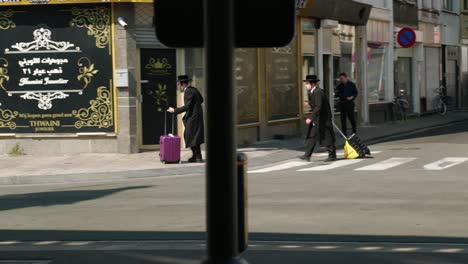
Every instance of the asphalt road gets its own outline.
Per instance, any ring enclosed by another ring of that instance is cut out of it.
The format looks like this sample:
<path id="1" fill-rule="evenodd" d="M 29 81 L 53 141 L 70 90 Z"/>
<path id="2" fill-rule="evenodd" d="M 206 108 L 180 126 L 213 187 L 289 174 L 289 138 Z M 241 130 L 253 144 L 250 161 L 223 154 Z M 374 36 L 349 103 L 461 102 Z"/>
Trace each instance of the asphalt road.
<path id="1" fill-rule="evenodd" d="M 467 244 L 468 191 L 468 123 L 455 126 L 436 129 L 390 139 L 386 142 L 371 147 L 375 157 L 351 163 L 343 161 L 330 165 L 323 162 L 324 157 L 316 156 L 311 164 L 304 164 L 291 160 L 258 168 L 250 168 L 249 185 L 249 212 L 250 230 L 256 238 L 271 241 L 281 239 L 291 241 L 297 240 L 330 242 L 409 243 L 449 243 L 448 250 Z M 202 239 L 205 228 L 204 209 L 204 176 L 193 175 L 142 180 L 85 184 L 0 187 L 0 240 L 129 240 Z M 293 257 L 295 263 L 310 263 L 310 256 L 317 257 L 323 263 L 468 263 L 465 249 L 455 252 L 404 252 L 394 251 L 370 252 L 339 250 L 333 253 L 298 248 L 294 247 L 280 250 L 276 248 L 261 250 L 253 248 L 246 256 L 255 263 L 266 263 L 267 259 L 281 260 Z M 88 258 L 128 259 L 124 263 L 196 263 L 203 254 L 203 250 L 189 250 L 184 253 L 178 249 L 157 252 L 129 251 L 126 258 L 123 251 L 108 253 L 104 250 L 82 254 L 76 259 Z M 12 246 L 0 252 L 0 260 L 9 256 L 27 256 L 44 259 L 43 251 L 18 254 Z M 72 259 L 76 252 L 60 251 L 60 255 Z M 162 254 L 160 259 L 154 258 L 154 254 Z M 79 263 L 95 263 L 91 260 Z"/>

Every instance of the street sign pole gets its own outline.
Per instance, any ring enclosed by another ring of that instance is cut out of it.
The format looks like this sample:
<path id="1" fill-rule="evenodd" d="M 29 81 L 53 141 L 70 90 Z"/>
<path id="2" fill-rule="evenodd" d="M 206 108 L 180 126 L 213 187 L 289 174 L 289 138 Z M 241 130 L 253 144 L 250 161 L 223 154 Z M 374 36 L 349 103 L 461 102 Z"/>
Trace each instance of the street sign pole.
<path id="1" fill-rule="evenodd" d="M 232 71 L 233 67 L 232 62 L 234 47 L 234 0 L 204 0 L 205 15 L 204 20 L 207 87 L 206 93 L 207 101 L 207 213 L 207 234 L 208 258 L 204 264 L 246 263 L 239 258 L 238 209 L 238 188 L 236 162 L 236 118 L 235 114 L 236 98 L 233 86 Z M 190 18 L 188 18 L 187 23 L 190 23 Z"/>

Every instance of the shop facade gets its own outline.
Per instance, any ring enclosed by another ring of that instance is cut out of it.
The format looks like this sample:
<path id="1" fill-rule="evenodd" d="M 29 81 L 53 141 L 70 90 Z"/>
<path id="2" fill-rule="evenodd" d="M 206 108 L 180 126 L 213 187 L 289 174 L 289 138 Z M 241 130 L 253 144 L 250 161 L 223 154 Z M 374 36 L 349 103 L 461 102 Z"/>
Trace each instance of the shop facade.
<path id="1" fill-rule="evenodd" d="M 435 108 L 435 99 L 438 94 L 434 91 L 440 86 L 441 74 L 441 43 L 440 39 L 441 23 L 440 15 L 441 11 L 441 5 L 436 1 L 422 1 L 419 7 L 419 28 L 422 34 L 423 41 L 423 68 L 421 72 L 419 88 L 420 88 L 420 113 L 432 112 Z"/>
<path id="2" fill-rule="evenodd" d="M 52 0 L 50 4 L 36 5 L 36 1 L 3 1 L 0 5 L 0 74 L 0 148 L 3 154 L 18 144 L 28 153 L 46 153 L 51 154 L 81 152 L 116 152 L 128 148 L 124 134 L 119 132 L 120 110 L 123 105 L 119 100 L 123 97 L 116 88 L 119 84 L 115 72 L 120 67 L 116 57 L 117 39 L 120 33 L 116 30 L 114 19 L 117 8 L 113 3 L 100 3 L 100 1 L 68 1 L 69 4 L 56 4 Z"/>
<path id="3" fill-rule="evenodd" d="M 372 6 L 368 4 L 355 1 L 310 1 L 299 10 L 298 35 L 300 46 L 300 65 L 302 65 L 301 77 L 310 74 L 317 75 L 321 81 L 319 85 L 324 91 L 330 101 L 330 104 L 335 113 L 335 119 L 338 121 L 340 117 L 337 106 L 337 100 L 335 97 L 335 89 L 339 82 L 339 77 L 340 73 L 347 73 L 350 79 L 357 84 L 359 91 L 367 94 L 367 81 L 361 78 L 360 74 L 368 72 L 362 68 L 367 64 L 361 62 L 362 58 L 367 62 L 367 53 L 358 47 L 363 43 L 367 43 L 366 36 L 361 29 L 366 27 L 371 12 Z M 368 116 L 368 106 L 364 107 L 358 102 L 356 113 L 358 119 L 363 120 L 363 116 Z M 302 109 L 301 116 L 305 117 L 309 111 L 307 106 L 303 104 Z M 302 90 L 301 94 L 302 98 L 308 98 L 305 89 L 302 85 Z M 334 5 L 342 5 L 344 8 L 337 10 L 331 8 Z"/>
<path id="4" fill-rule="evenodd" d="M 368 2 L 373 2 L 373 6 L 367 26 L 367 54 L 368 58 L 367 65 L 367 75 L 368 93 L 367 98 L 369 106 L 369 122 L 372 124 L 377 124 L 389 121 L 391 120 L 390 110 L 392 101 L 394 97 L 393 90 L 394 85 L 393 80 L 394 70 L 393 66 L 394 55 L 393 20 L 392 1 L 365 1 Z"/>
<path id="5" fill-rule="evenodd" d="M 460 86 L 459 71 L 460 73 L 460 5 L 462 1 L 449 0 L 445 0 L 442 5 L 441 20 L 442 29 L 441 32 L 442 56 L 442 79 L 443 83 L 447 89 L 447 95 L 453 100 L 450 100 L 449 109 L 452 109 L 461 107 L 462 90 Z"/>
<path id="6" fill-rule="evenodd" d="M 468 1 L 462 1 L 460 10 L 461 14 L 460 18 L 461 26 L 461 48 L 460 52 L 461 58 L 460 76 L 461 86 L 461 93 L 462 91 L 461 100 L 462 108 L 468 108 Z"/>
<path id="7" fill-rule="evenodd" d="M 395 40 L 398 33 L 404 28 L 410 28 L 415 32 L 416 38 L 416 43 L 411 47 L 402 47 L 396 40 L 394 54 L 395 58 L 394 65 L 394 96 L 400 96 L 406 99 L 409 104 L 409 114 L 421 114 L 421 89 L 420 85 L 423 78 L 424 62 L 423 33 L 419 30 L 418 7 L 418 2 L 404 2 L 393 0 L 394 28 L 394 32 Z"/>

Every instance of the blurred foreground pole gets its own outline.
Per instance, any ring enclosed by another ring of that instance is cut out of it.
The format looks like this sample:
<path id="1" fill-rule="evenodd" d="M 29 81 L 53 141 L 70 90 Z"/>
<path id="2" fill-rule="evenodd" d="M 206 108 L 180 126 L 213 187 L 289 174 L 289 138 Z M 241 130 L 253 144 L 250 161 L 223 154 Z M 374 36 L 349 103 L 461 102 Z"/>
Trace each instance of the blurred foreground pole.
<path id="1" fill-rule="evenodd" d="M 207 83 L 206 95 L 207 99 L 207 226 L 208 235 L 207 239 L 208 251 L 208 258 L 204 263 L 211 264 L 244 263 L 238 256 L 239 252 L 238 193 L 237 195 L 238 185 L 236 171 L 236 123 L 235 108 L 236 98 L 233 87 L 232 72 L 232 60 L 234 48 L 234 0 L 204 0 L 205 20 L 204 18 Z"/>

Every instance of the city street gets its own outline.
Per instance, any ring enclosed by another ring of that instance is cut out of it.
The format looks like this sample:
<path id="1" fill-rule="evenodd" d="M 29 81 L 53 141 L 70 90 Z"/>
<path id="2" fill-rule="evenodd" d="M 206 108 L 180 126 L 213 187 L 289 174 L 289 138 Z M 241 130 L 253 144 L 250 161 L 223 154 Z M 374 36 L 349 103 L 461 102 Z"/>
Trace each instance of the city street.
<path id="1" fill-rule="evenodd" d="M 468 229 L 466 229 L 468 190 L 468 122 L 458 125 L 428 130 L 396 138 L 371 146 L 375 157 L 369 159 L 348 161 L 342 160 L 329 164 L 323 162 L 325 157 L 321 154 L 315 156 L 312 163 L 306 164 L 294 159 L 250 169 L 249 180 L 249 215 L 251 240 L 278 241 L 372 243 L 363 245 L 358 244 L 354 248 L 375 248 L 374 243 L 396 243 L 389 247 L 399 248 L 398 243 L 424 243 L 420 248 L 410 244 L 409 249 L 401 251 L 418 260 L 404 262 L 404 258 L 398 258 L 401 262 L 383 261 L 396 255 L 384 250 L 380 253 L 362 253 L 347 249 L 348 245 L 329 248 L 316 245 L 319 249 L 331 249 L 345 253 L 336 255 L 318 250 L 299 250 L 298 245 L 285 245 L 281 251 L 274 250 L 269 243 L 263 251 L 252 247 L 249 257 L 260 260 L 271 255 L 268 250 L 284 256 L 291 254 L 305 261 L 310 254 L 320 256 L 324 263 L 343 263 L 343 259 L 362 255 L 363 261 L 387 263 L 440 263 L 447 258 L 453 259 L 452 263 L 466 263 L 468 250 L 462 245 L 468 244 Z M 30 241 L 191 240 L 202 241 L 205 228 L 204 175 L 189 175 L 111 182 L 56 185 L 0 186 L 0 238 L 4 241 L 0 259 L 14 253 L 15 246 L 22 241 Z M 430 251 L 417 252 L 427 247 L 426 243 L 448 243 L 448 246 L 436 246 L 436 250 L 448 250 L 443 255 Z M 203 255 L 203 248 L 196 250 L 189 247 L 187 251 L 194 252 L 193 258 Z M 181 255 L 176 250 L 165 257 Z M 179 263 L 196 263 L 181 259 Z M 177 263 L 160 261 L 147 263 Z"/>
<path id="2" fill-rule="evenodd" d="M 468 1 L 336 0 L 265 1 L 215 0 L 0 0 L 0 264 L 196 264 L 200 263 L 309 264 L 468 264 Z"/>

